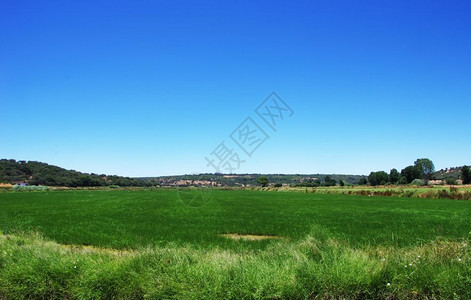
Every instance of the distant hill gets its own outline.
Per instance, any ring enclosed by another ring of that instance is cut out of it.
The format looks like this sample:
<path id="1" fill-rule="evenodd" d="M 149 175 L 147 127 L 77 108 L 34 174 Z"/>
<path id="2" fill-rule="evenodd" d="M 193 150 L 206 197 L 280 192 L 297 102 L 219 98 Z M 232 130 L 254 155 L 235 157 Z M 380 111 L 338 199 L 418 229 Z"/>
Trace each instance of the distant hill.
<path id="1" fill-rule="evenodd" d="M 56 166 L 41 162 L 33 161 L 18 161 L 11 159 L 0 159 L 0 182 L 16 184 L 23 183 L 31 185 L 63 186 L 70 187 L 113 186 L 135 186 L 139 187 L 152 186 L 188 186 L 195 185 L 228 186 L 232 187 L 243 186 L 258 186 L 256 179 L 261 176 L 266 176 L 271 184 L 275 184 L 305 186 L 310 186 L 317 182 L 321 182 L 328 176 L 338 182 L 341 180 L 347 184 L 357 184 L 360 179 L 365 177 L 360 175 L 344 175 L 334 174 L 330 175 L 322 174 L 253 174 L 209 174 L 187 175 L 133 178 L 110 175 L 89 173 L 85 173 L 73 170 L 69 170 Z"/>
<path id="2" fill-rule="evenodd" d="M 147 186 L 152 183 L 149 181 L 144 181 L 139 179 L 126 177 L 93 174 L 84 173 L 73 170 L 68 170 L 42 162 L 30 161 L 16 161 L 12 159 L 0 159 L 0 182 L 7 183 L 26 183 L 30 185 L 64 186 L 69 187 L 81 187 L 104 186 L 118 185 L 119 186 Z"/>
<path id="3" fill-rule="evenodd" d="M 341 180 L 346 184 L 354 185 L 358 184 L 359 180 L 366 177 L 361 175 L 323 174 L 209 174 L 185 175 L 135 178 L 101 174 L 85 173 L 73 170 L 67 170 L 63 168 L 36 161 L 16 161 L 12 159 L 0 159 L 0 183 L 10 183 L 14 184 L 25 183 L 31 185 L 61 186 L 72 187 L 112 186 L 133 187 L 160 186 L 193 186 L 198 185 L 235 187 L 258 186 L 257 182 L 257 178 L 261 176 L 267 176 L 270 185 L 279 184 L 286 186 L 310 186 L 325 185 L 327 180 L 332 182 L 332 178 L 337 184 Z M 461 176 L 461 167 L 456 167 L 447 169 L 440 170 L 434 173 L 433 178 L 438 179 L 454 178 L 458 180 Z"/>
<path id="4" fill-rule="evenodd" d="M 294 186 L 314 186 L 318 183 L 322 184 L 327 176 L 334 180 L 338 183 L 340 179 L 347 184 L 357 184 L 360 179 L 366 177 L 361 175 L 348 175 L 332 174 L 330 175 L 324 174 L 245 174 L 197 174 L 193 175 L 164 176 L 160 177 L 146 177 L 140 179 L 158 181 L 160 186 L 181 186 L 204 185 L 236 187 L 253 186 L 259 186 L 256 179 L 261 176 L 266 176 L 271 185 L 278 183 L 278 184 Z"/>

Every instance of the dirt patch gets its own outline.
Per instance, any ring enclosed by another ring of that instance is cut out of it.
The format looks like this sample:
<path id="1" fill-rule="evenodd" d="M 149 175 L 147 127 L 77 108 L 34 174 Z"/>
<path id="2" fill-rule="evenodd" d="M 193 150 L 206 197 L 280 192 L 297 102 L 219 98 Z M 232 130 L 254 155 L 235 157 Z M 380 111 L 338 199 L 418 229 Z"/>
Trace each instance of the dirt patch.
<path id="1" fill-rule="evenodd" d="M 282 239 L 284 238 L 280 236 L 264 235 L 259 235 L 243 234 L 233 233 L 229 233 L 227 234 L 220 234 L 220 236 L 230 239 L 238 240 L 242 239 L 243 240 L 249 240 L 253 241 L 271 239 Z"/>
<path id="2" fill-rule="evenodd" d="M 134 252 L 130 250 L 122 249 L 104 248 L 87 245 L 62 244 L 58 244 L 60 247 L 64 249 L 73 253 L 77 253 L 86 254 L 90 253 L 95 254 L 111 254 L 115 256 L 122 256 L 134 254 Z"/>

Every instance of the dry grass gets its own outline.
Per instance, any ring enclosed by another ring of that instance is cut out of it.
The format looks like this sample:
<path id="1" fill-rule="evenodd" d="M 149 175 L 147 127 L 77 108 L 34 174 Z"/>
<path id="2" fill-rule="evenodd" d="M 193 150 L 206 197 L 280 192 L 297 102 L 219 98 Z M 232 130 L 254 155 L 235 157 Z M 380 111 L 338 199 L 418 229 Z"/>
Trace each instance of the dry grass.
<path id="1" fill-rule="evenodd" d="M 280 236 L 264 235 L 257 235 L 245 234 L 233 233 L 229 233 L 227 234 L 221 234 L 220 236 L 230 239 L 238 240 L 242 239 L 243 240 L 249 240 L 253 241 L 271 239 L 285 239 L 285 238 Z"/>

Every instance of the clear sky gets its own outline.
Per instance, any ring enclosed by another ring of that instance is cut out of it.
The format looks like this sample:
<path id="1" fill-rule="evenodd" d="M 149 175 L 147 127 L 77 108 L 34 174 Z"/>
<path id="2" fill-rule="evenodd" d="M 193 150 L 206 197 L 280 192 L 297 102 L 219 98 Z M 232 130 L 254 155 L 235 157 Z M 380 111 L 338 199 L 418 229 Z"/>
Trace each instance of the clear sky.
<path id="1" fill-rule="evenodd" d="M 20 160 L 37 160 L 79 171 L 134 176 L 152 176 L 214 171 L 205 160 L 222 141 L 244 161 L 235 173 L 334 173 L 367 174 L 371 171 L 400 169 L 423 157 L 432 158 L 437 169 L 471 164 L 471 1 L 315 1 L 21 1 L 5 0 L 0 2 L 0 157 Z M 270 137 L 249 158 L 229 136 L 248 116 Z M 253 111 L 274 90 L 294 112 L 277 123 L 276 133 Z"/>

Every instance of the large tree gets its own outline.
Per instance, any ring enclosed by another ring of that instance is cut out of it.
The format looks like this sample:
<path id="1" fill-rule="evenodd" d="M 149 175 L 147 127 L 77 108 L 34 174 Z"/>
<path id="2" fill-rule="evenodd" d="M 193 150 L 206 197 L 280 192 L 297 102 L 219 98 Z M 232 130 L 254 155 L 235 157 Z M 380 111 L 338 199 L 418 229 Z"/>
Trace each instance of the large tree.
<path id="1" fill-rule="evenodd" d="M 261 185 L 262 187 L 266 187 L 267 186 L 269 182 L 267 177 L 265 176 L 261 176 L 257 178 L 257 183 Z"/>
<path id="2" fill-rule="evenodd" d="M 435 171 L 435 168 L 433 163 L 430 159 L 426 158 L 420 158 L 422 159 L 417 159 L 414 164 L 417 169 L 418 169 L 420 173 L 420 177 L 426 181 L 430 180 L 432 176 Z"/>
<path id="3" fill-rule="evenodd" d="M 331 176 L 325 176 L 324 179 L 324 183 L 322 183 L 326 186 L 335 186 L 337 183 L 335 179 L 330 177 Z"/>
<path id="4" fill-rule="evenodd" d="M 394 168 L 390 170 L 389 179 L 390 183 L 394 184 L 398 183 L 400 178 L 400 174 L 397 169 Z"/>
<path id="5" fill-rule="evenodd" d="M 368 175 L 368 180 L 372 186 L 380 185 L 386 184 L 389 180 L 389 176 L 386 172 L 382 171 L 377 171 L 379 172 L 371 172 L 369 176 Z"/>
<path id="6" fill-rule="evenodd" d="M 467 166 L 463 166 L 461 171 L 462 175 L 463 184 L 469 184 L 471 183 L 471 179 L 470 168 Z"/>
<path id="7" fill-rule="evenodd" d="M 401 176 L 405 178 L 406 179 L 406 183 L 410 183 L 415 179 L 419 179 L 421 176 L 421 171 L 415 166 L 409 166 L 401 170 Z M 402 181 L 401 183 L 403 183 Z"/>

